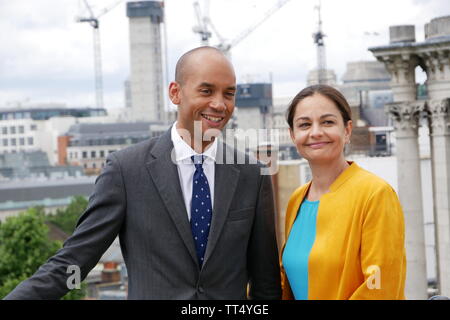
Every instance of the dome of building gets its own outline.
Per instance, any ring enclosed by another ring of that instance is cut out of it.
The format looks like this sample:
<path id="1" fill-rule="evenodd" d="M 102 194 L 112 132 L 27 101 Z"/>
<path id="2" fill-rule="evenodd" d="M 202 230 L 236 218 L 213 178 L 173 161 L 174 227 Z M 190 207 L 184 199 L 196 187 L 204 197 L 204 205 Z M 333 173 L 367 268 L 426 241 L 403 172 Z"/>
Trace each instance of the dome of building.
<path id="1" fill-rule="evenodd" d="M 319 71 L 318 69 L 314 69 L 309 72 L 307 76 L 307 84 L 308 86 L 312 85 L 320 83 L 319 82 Z M 337 79 L 335 72 L 331 69 L 326 69 L 325 79 L 325 83 L 332 86 L 336 85 Z"/>
<path id="2" fill-rule="evenodd" d="M 348 62 L 346 71 L 342 77 L 342 81 L 345 83 L 354 82 L 371 81 L 389 81 L 390 77 L 383 64 L 377 61 L 358 61 L 354 62 Z"/>

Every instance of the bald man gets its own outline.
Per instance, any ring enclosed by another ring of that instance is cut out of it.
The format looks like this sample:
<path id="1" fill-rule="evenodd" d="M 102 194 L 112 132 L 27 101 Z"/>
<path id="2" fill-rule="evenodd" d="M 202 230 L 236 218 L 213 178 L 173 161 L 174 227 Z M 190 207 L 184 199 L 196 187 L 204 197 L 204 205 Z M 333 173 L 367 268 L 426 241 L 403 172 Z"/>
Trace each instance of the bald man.
<path id="1" fill-rule="evenodd" d="M 122 251 L 127 266 L 129 287 L 128 299 L 279 299 L 281 294 L 278 258 L 274 227 L 274 205 L 270 176 L 261 175 L 261 165 L 249 160 L 245 154 L 245 164 L 225 163 L 231 159 L 243 159 L 242 155 L 219 139 L 220 133 L 232 115 L 235 104 L 236 80 L 232 65 L 220 51 L 211 47 L 200 47 L 185 53 L 177 62 L 175 79 L 168 87 L 170 99 L 178 108 L 177 120 L 165 134 L 108 155 L 105 167 L 97 180 L 87 208 L 79 220 L 75 231 L 60 250 L 30 278 L 22 283 L 8 295 L 5 299 L 60 299 L 73 285 L 74 274 L 78 269 L 83 280 L 118 234 Z"/>

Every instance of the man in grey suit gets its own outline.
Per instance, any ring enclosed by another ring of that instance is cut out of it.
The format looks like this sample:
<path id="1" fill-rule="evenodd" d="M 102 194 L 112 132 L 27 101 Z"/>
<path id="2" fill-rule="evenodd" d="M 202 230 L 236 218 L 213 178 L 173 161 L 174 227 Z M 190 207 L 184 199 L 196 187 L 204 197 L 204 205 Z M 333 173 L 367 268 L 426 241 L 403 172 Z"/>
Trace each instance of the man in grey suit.
<path id="1" fill-rule="evenodd" d="M 118 234 L 129 277 L 128 299 L 279 299 L 281 295 L 278 256 L 275 236 L 273 195 L 270 176 L 261 174 L 262 164 L 249 164 L 248 156 L 246 164 L 225 164 L 225 159 L 236 159 L 237 152 L 213 137 L 206 137 L 207 132 L 220 132 L 232 115 L 235 103 L 236 81 L 232 65 L 220 51 L 211 47 L 200 47 L 185 53 L 177 63 L 175 81 L 169 85 L 169 96 L 178 109 L 177 122 L 163 135 L 135 145 L 109 155 L 104 169 L 97 180 L 87 208 L 79 220 L 75 231 L 60 250 L 31 277 L 17 286 L 5 299 L 58 299 L 68 292 L 68 271 L 71 266 L 79 266 L 83 280 Z M 198 188 L 199 183 L 209 188 Z"/>

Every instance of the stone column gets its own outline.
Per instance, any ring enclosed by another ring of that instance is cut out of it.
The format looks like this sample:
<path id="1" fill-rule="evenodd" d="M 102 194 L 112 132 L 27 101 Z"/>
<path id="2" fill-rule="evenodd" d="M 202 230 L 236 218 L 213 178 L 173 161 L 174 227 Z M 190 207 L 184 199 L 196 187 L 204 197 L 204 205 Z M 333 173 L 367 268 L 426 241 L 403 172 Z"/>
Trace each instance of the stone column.
<path id="1" fill-rule="evenodd" d="M 406 53 L 399 53 L 395 54 L 385 55 L 377 57 L 380 61 L 384 63 L 387 70 L 391 76 L 391 86 L 395 102 L 408 101 L 416 101 L 416 96 L 415 73 L 415 68 L 418 64 L 418 60 L 417 56 Z"/>
<path id="2" fill-rule="evenodd" d="M 427 76 L 427 83 L 428 97 L 431 99 L 444 99 L 449 97 L 450 87 L 450 51 L 448 48 L 444 49 L 434 48 L 425 48 L 418 54 L 424 62 Z"/>
<path id="3" fill-rule="evenodd" d="M 422 201 L 422 188 L 420 170 L 420 160 L 418 140 L 418 126 L 419 116 L 424 107 L 422 103 L 416 101 L 415 68 L 418 64 L 418 57 L 407 52 L 400 51 L 376 57 L 383 62 L 391 76 L 391 85 L 395 102 L 386 106 L 386 111 L 393 117 L 396 136 L 396 149 L 398 180 L 398 190 L 405 217 L 407 266 L 407 273 L 405 293 L 407 299 L 427 299 L 426 252 L 425 247 L 424 224 Z"/>
<path id="4" fill-rule="evenodd" d="M 437 99 L 428 101 L 428 109 L 431 120 L 432 159 L 434 179 L 435 219 L 436 244 L 438 273 L 438 282 L 441 295 L 445 295 L 450 297 L 450 126 L 450 99 Z"/>
<path id="5" fill-rule="evenodd" d="M 407 272 L 405 294 L 407 299 L 427 299 L 426 256 L 425 250 L 424 227 L 420 167 L 419 149 L 418 142 L 418 126 L 419 116 L 424 107 L 424 102 L 414 101 L 405 102 L 396 102 L 386 105 L 386 111 L 390 114 L 394 121 L 394 127 L 396 132 L 397 148 L 396 156 L 397 158 L 398 188 L 399 196 L 405 216 Z M 404 86 L 402 88 L 402 95 L 410 94 L 411 90 Z"/>

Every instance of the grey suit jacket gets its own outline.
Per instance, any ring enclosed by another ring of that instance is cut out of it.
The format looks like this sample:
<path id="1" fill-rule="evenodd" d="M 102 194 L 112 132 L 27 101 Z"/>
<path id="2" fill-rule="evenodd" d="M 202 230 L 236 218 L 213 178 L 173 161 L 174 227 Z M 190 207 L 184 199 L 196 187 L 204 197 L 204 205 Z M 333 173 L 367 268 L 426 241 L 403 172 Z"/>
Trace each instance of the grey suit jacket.
<path id="1" fill-rule="evenodd" d="M 72 274 L 67 272 L 69 265 L 79 266 L 83 280 L 118 234 L 129 277 L 128 299 L 247 299 L 247 284 L 249 284 L 249 299 L 279 299 L 281 295 L 279 266 L 274 224 L 274 207 L 271 181 L 270 176 L 260 175 L 261 164 L 243 164 L 215 164 L 215 197 L 211 227 L 203 267 L 198 266 L 195 248 L 183 198 L 176 165 L 171 161 L 172 142 L 169 129 L 164 135 L 129 147 L 109 155 L 104 169 L 97 179 L 87 209 L 80 218 L 72 236 L 68 238 L 61 249 L 31 277 L 20 284 L 5 299 L 58 299 L 68 291 L 67 280 Z M 236 157 L 236 152 L 226 145 L 219 143 L 217 160 L 230 152 Z"/>

